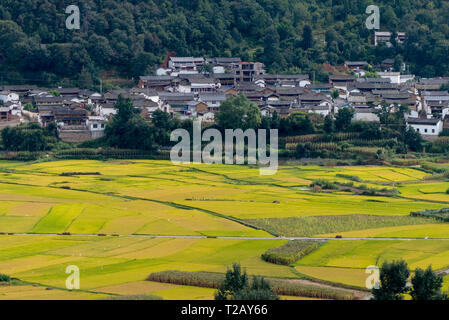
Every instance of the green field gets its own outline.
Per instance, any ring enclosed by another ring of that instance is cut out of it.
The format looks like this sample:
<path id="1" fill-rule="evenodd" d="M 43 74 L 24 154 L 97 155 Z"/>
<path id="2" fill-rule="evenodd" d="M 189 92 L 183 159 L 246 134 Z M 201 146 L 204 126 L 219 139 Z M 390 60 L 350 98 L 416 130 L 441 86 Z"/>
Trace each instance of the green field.
<path id="1" fill-rule="evenodd" d="M 277 278 L 320 280 L 364 288 L 365 267 L 394 259 L 404 258 L 412 268 L 430 265 L 436 270 L 449 268 L 449 241 L 432 239 L 449 238 L 449 225 L 432 219 L 409 217 L 411 211 L 449 207 L 448 182 L 440 179 L 429 179 L 429 173 L 413 168 L 381 167 L 332 167 L 285 165 L 274 176 L 260 176 L 258 168 L 245 166 L 203 165 L 174 165 L 167 161 L 87 161 L 65 161 L 29 163 L 0 161 L 0 232 L 19 235 L 0 234 L 0 273 L 8 274 L 23 281 L 24 285 L 0 287 L 0 299 L 60 298 L 65 299 L 98 299 L 151 294 L 167 299 L 212 299 L 214 291 L 210 289 L 144 281 L 150 273 L 170 270 L 224 273 L 233 262 L 240 262 L 249 274 Z M 329 241 L 296 262 L 293 267 L 265 262 L 260 256 L 268 250 L 284 245 L 286 241 L 274 239 L 275 235 L 316 237 L 395 238 L 417 238 L 413 241 L 379 240 Z M 378 189 L 386 188 L 398 190 L 396 196 L 379 196 L 358 194 L 349 190 L 314 190 L 308 186 L 317 179 Z M 81 291 L 65 291 L 66 269 L 69 265 L 79 266 L 81 275 Z"/>

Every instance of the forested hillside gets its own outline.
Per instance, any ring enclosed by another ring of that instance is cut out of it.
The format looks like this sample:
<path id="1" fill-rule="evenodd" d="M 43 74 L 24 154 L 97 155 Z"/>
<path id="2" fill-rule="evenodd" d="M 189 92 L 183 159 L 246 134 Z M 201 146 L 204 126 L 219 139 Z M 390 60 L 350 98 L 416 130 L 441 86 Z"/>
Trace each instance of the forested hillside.
<path id="1" fill-rule="evenodd" d="M 340 64 L 346 60 L 365 60 L 376 63 L 386 58 L 395 58 L 398 63 L 404 60 L 408 63 L 410 72 L 427 77 L 449 74 L 449 65 L 447 57 L 449 52 L 449 2 L 440 0 L 373 0 L 243 0 L 239 1 L 219 0 L 131 0 L 127 1 L 107 0 L 80 0 L 76 1 L 58 0 L 0 0 L 0 81 L 12 83 L 36 83 L 42 85 L 56 83 L 65 77 L 84 87 L 97 83 L 102 72 L 114 70 L 126 78 L 152 72 L 154 66 L 161 63 L 168 52 L 174 51 L 179 56 L 187 55 L 216 56 L 239 56 L 243 59 L 265 62 L 268 70 L 274 72 L 309 72 L 315 70 L 318 77 L 325 78 L 319 71 L 322 63 Z M 365 21 L 368 16 L 365 12 L 366 6 L 377 3 L 381 9 L 381 31 L 407 31 L 408 40 L 403 44 L 396 44 L 391 48 L 373 46 L 373 30 L 366 30 Z M 81 13 L 81 30 L 69 30 L 65 28 L 65 8 L 72 4 L 78 5 Z"/>

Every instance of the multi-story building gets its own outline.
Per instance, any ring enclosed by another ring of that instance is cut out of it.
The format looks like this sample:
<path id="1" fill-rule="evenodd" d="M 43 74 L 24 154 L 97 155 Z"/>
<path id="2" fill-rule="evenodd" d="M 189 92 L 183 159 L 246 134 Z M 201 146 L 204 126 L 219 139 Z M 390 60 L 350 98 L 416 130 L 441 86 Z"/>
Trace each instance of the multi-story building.
<path id="1" fill-rule="evenodd" d="M 235 79 L 237 83 L 247 82 L 251 82 L 255 81 L 256 77 L 257 77 L 264 74 L 265 72 L 264 68 L 264 64 L 259 62 L 239 62 L 241 63 L 234 64 L 233 70 L 234 68 Z"/>

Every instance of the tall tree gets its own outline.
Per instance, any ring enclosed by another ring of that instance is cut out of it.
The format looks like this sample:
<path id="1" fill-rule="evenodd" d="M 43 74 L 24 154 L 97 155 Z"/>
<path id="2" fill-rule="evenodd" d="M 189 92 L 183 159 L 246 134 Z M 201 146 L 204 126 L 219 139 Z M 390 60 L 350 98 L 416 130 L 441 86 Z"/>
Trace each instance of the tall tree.
<path id="1" fill-rule="evenodd" d="M 380 286 L 378 289 L 372 288 L 373 300 L 402 300 L 404 294 L 408 291 L 407 286 L 407 280 L 410 274 L 408 267 L 406 262 L 402 260 L 398 261 L 394 261 L 390 263 L 384 262 L 381 268 L 380 273 Z"/>
<path id="2" fill-rule="evenodd" d="M 305 25 L 303 29 L 302 38 L 302 47 L 305 51 L 306 50 L 313 47 L 314 43 L 314 41 L 312 29 L 309 25 Z"/>
<path id="3" fill-rule="evenodd" d="M 232 266 L 232 270 L 230 269 L 227 270 L 224 283 L 220 286 L 215 296 L 215 300 L 231 300 L 235 293 L 248 287 L 249 283 L 248 277 L 246 271 L 242 271 L 240 264 L 234 263 Z"/>
<path id="4" fill-rule="evenodd" d="M 336 116 L 335 123 L 336 129 L 340 131 L 344 131 L 348 129 L 351 123 L 352 119 L 354 115 L 354 109 L 352 108 L 346 107 L 339 110 Z"/>
<path id="5" fill-rule="evenodd" d="M 224 101 L 220 106 L 219 112 L 216 115 L 217 122 L 218 126 L 222 129 L 240 129 L 244 130 L 252 128 L 253 129 L 257 129 L 261 123 L 261 117 L 259 107 L 254 103 L 249 100 L 244 94 L 238 96 L 229 98 Z"/>
<path id="6" fill-rule="evenodd" d="M 443 284 L 443 278 L 435 273 L 430 266 L 425 270 L 418 268 L 416 270 L 414 276 L 411 281 L 412 283 L 412 289 L 410 294 L 414 300 L 440 300 L 442 297 L 441 289 Z"/>

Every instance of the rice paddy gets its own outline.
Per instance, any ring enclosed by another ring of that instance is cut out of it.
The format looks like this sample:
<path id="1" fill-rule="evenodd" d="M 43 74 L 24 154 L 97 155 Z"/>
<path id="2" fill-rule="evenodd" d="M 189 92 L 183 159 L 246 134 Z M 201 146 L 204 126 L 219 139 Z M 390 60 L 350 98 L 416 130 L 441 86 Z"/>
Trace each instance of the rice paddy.
<path id="1" fill-rule="evenodd" d="M 243 166 L 205 165 L 174 165 L 167 161 L 90 161 L 65 161 L 28 163 L 0 161 L 0 272 L 22 280 L 24 285 L 0 287 L 0 299 L 54 299 L 102 299 L 120 296 L 155 295 L 167 299 L 213 299 L 213 289 L 145 281 L 149 274 L 171 270 L 224 273 L 233 262 L 240 262 L 250 275 L 260 275 L 271 278 L 296 279 L 308 278 L 360 287 L 364 287 L 365 268 L 388 260 L 404 258 L 412 268 L 432 266 L 437 270 L 449 268 L 449 240 L 424 240 L 449 238 L 449 224 L 423 217 L 410 217 L 410 211 L 449 208 L 448 182 L 440 179 L 429 180 L 429 173 L 413 168 L 381 167 L 332 167 L 285 165 L 274 176 L 260 176 L 258 168 Z M 260 256 L 269 250 L 285 245 L 286 241 L 275 240 L 276 235 L 287 236 L 377 238 L 418 238 L 414 241 L 380 240 L 328 241 L 314 251 L 300 258 L 293 267 L 265 262 Z M 356 194 L 350 191 L 335 190 L 331 191 L 314 190 L 309 186 L 317 179 L 378 188 L 397 189 L 395 196 L 377 196 Z M 81 291 L 65 290 L 66 268 L 69 264 L 79 266 L 81 275 Z M 230 237 L 221 240 L 214 237 Z"/>

